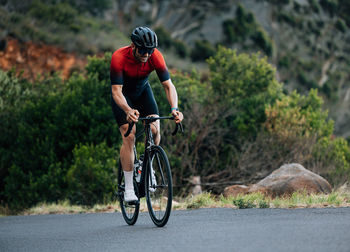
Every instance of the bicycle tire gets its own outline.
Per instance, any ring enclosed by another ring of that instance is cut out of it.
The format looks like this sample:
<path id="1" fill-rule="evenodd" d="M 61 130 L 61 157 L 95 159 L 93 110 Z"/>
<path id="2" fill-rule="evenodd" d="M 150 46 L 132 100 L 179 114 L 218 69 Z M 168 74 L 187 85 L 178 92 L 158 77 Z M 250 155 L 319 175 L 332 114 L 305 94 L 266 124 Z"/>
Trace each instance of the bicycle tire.
<path id="1" fill-rule="evenodd" d="M 140 204 L 138 203 L 134 205 L 125 202 L 124 199 L 125 184 L 124 179 L 124 175 L 121 164 L 120 160 L 119 159 L 118 179 L 118 196 L 122 214 L 124 219 L 128 225 L 134 225 L 138 219 Z M 135 193 L 138 197 L 138 187 L 135 180 L 134 180 L 134 185 Z"/>
<path id="2" fill-rule="evenodd" d="M 154 224 L 159 227 L 163 227 L 168 221 L 171 212 L 172 202 L 172 180 L 171 171 L 168 159 L 166 154 L 164 150 L 159 146 L 152 146 L 150 154 L 150 158 L 148 160 L 145 187 L 146 196 L 147 204 L 150 216 Z M 154 172 L 154 177 L 152 181 L 152 169 Z M 153 183 L 154 178 L 157 184 Z"/>

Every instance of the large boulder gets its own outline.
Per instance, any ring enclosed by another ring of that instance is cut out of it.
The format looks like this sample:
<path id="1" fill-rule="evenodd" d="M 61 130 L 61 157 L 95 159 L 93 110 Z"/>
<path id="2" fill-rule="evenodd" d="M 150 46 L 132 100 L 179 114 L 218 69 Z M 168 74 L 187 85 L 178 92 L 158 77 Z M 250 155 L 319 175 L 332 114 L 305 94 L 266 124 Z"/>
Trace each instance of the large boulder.
<path id="1" fill-rule="evenodd" d="M 304 168 L 302 165 L 293 163 L 284 165 L 256 184 L 251 185 L 248 190 L 244 188 L 245 193 L 260 192 L 273 197 L 285 195 L 290 195 L 294 192 L 300 191 L 304 191 L 309 194 L 314 193 L 330 193 L 332 189 L 331 185 L 322 177 Z M 228 196 L 232 195 L 233 196 L 237 195 L 237 186 L 232 186 L 236 188 L 225 188 L 224 195 Z M 230 190 L 234 193 L 229 194 Z"/>

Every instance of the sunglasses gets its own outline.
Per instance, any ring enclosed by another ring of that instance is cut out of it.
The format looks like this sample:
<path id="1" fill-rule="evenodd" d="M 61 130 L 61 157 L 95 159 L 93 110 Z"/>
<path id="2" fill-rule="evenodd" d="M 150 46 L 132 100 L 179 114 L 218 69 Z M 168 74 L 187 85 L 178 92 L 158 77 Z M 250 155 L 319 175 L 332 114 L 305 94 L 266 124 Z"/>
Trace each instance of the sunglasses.
<path id="1" fill-rule="evenodd" d="M 137 47 L 138 51 L 139 54 L 142 55 L 146 54 L 147 52 L 149 55 L 152 54 L 154 52 L 154 48 Z"/>

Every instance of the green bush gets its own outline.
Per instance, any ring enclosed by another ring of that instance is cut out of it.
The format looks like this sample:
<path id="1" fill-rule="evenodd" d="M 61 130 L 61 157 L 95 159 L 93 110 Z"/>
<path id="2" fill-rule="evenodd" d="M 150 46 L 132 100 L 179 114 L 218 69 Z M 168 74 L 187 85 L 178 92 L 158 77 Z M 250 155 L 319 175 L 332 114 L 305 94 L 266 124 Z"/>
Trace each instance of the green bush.
<path id="1" fill-rule="evenodd" d="M 109 9 L 111 7 L 112 3 L 112 1 L 110 0 L 94 0 L 84 1 L 68 0 L 64 0 L 64 2 L 66 2 L 76 9 L 80 11 L 78 12 L 88 12 L 92 14 L 93 15 L 103 15 L 104 11 Z"/>
<path id="2" fill-rule="evenodd" d="M 1 134 L 1 172 L 7 175 L 2 197 L 8 204 L 17 208 L 30 206 L 41 201 L 54 201 L 64 198 L 67 194 L 64 186 L 65 182 L 65 175 L 71 164 L 73 155 L 72 150 L 80 143 L 92 143 L 96 145 L 105 141 L 110 147 L 119 144 L 121 140 L 110 106 L 110 84 L 103 78 L 109 78 L 105 73 L 108 64 L 105 59 L 92 58 L 87 66 L 88 78 L 76 75 L 72 76 L 69 80 L 63 83 L 59 80 L 37 82 L 30 85 L 30 94 L 26 99 L 22 99 L 17 110 L 9 110 L 1 115 L 4 120 L 0 120 L 1 133 L 6 131 L 6 135 Z M 57 172 L 63 176 L 56 176 Z M 53 190 L 49 188 L 60 188 Z M 90 71 L 95 71 L 93 75 Z M 18 176 L 22 180 L 17 180 Z"/>
<path id="3" fill-rule="evenodd" d="M 173 42 L 173 40 L 168 32 L 162 27 L 158 27 L 154 30 L 157 35 L 159 46 L 162 48 L 170 48 L 172 46 Z"/>
<path id="4" fill-rule="evenodd" d="M 288 69 L 291 65 L 292 61 L 291 63 L 292 60 L 290 56 L 289 55 L 285 55 L 281 57 L 280 56 L 278 63 L 278 67 L 280 68 L 284 68 Z"/>
<path id="5" fill-rule="evenodd" d="M 350 150 L 348 142 L 342 138 L 338 138 L 324 137 L 320 139 L 314 149 L 313 154 L 318 164 L 317 171 L 324 175 L 328 179 L 331 184 L 336 185 L 341 185 L 346 182 L 350 180 Z"/>
<path id="6" fill-rule="evenodd" d="M 306 77 L 306 73 L 302 71 L 298 74 L 297 78 L 299 82 L 302 86 L 305 86 L 309 91 L 309 89 L 313 89 L 318 88 L 318 84 L 313 80 Z"/>
<path id="7" fill-rule="evenodd" d="M 310 7 L 315 13 L 319 13 L 320 11 L 320 5 L 318 4 L 318 0 L 308 0 L 309 2 Z"/>
<path id="8" fill-rule="evenodd" d="M 196 40 L 195 43 L 194 47 L 191 52 L 191 59 L 194 61 L 201 61 L 205 60 L 211 56 L 213 56 L 214 55 L 216 51 L 214 47 L 206 40 Z"/>
<path id="9" fill-rule="evenodd" d="M 325 12 L 327 12 L 332 16 L 334 16 L 336 14 L 339 7 L 338 6 L 338 0 L 320 0 L 320 4 Z"/>
<path id="10" fill-rule="evenodd" d="M 88 76 L 92 76 L 96 75 L 99 81 L 107 82 L 109 85 L 110 77 L 110 65 L 112 54 L 108 52 L 107 54 L 106 52 L 103 58 L 94 56 L 92 57 L 88 56 L 88 63 L 86 67 L 85 68 L 87 72 Z"/>
<path id="11" fill-rule="evenodd" d="M 246 54 L 237 55 L 236 51 L 220 47 L 217 54 L 208 60 L 210 71 L 210 81 L 213 87 L 215 94 L 221 99 L 222 103 L 231 108 L 234 112 L 230 125 L 231 129 L 235 134 L 245 136 L 254 135 L 258 132 L 261 123 L 265 122 L 265 107 L 273 102 L 282 95 L 282 85 L 278 83 L 275 77 L 275 69 L 268 63 L 266 58 L 261 58 L 259 54 L 253 54 L 250 56 Z"/>
<path id="12" fill-rule="evenodd" d="M 240 5 L 237 8 L 236 13 L 236 17 L 235 19 L 231 19 L 224 21 L 222 25 L 226 43 L 233 43 L 243 41 L 255 32 L 257 25 L 255 21 L 254 15 L 250 12 L 247 13 L 245 9 Z"/>
<path id="13" fill-rule="evenodd" d="M 73 151 L 73 162 L 67 173 L 68 193 L 68 197 L 72 204 L 92 205 L 98 203 L 105 203 L 113 200 L 116 182 L 116 168 L 117 152 L 112 148 L 108 147 L 106 143 L 103 142 L 95 146 L 93 145 L 86 145 L 78 144 Z"/>
<path id="14" fill-rule="evenodd" d="M 273 52 L 273 45 L 271 39 L 270 39 L 265 31 L 261 29 L 258 29 L 252 36 L 252 38 L 259 47 L 264 51 L 267 56 L 271 56 Z"/>
<path id="15" fill-rule="evenodd" d="M 317 95 L 317 90 L 312 89 L 307 96 L 302 96 L 295 91 L 289 95 L 285 95 L 272 106 L 268 106 L 265 112 L 267 117 L 264 127 L 268 132 L 279 135 L 280 137 L 287 138 L 291 136 L 296 137 L 306 137 L 317 136 L 317 139 L 324 137 L 330 137 L 333 131 L 333 121 L 327 121 L 328 112 L 323 110 L 322 107 L 323 102 L 322 98 Z"/>
<path id="16" fill-rule="evenodd" d="M 78 14 L 78 12 L 68 4 L 66 3 L 59 3 L 54 5 L 42 2 L 38 0 L 32 2 L 32 4 L 30 8 L 30 13 L 37 18 L 42 20 L 49 21 L 47 22 L 53 21 L 62 24 L 72 24 L 75 20 L 75 19 Z"/>
<path id="17" fill-rule="evenodd" d="M 342 19 L 338 19 L 335 24 L 335 27 L 340 31 L 343 33 L 345 33 L 347 30 L 348 29 L 345 23 Z"/>
<path id="18" fill-rule="evenodd" d="M 338 0 L 339 6 L 341 6 L 342 7 L 338 9 L 339 15 L 346 23 L 349 28 L 350 26 L 350 15 L 349 17 L 350 9 L 350 2 L 347 0 Z"/>
<path id="19" fill-rule="evenodd" d="M 175 53 L 182 58 L 186 58 L 188 55 L 188 49 L 186 45 L 186 44 L 179 40 L 174 40 L 173 42 L 173 46 L 175 50 Z"/>

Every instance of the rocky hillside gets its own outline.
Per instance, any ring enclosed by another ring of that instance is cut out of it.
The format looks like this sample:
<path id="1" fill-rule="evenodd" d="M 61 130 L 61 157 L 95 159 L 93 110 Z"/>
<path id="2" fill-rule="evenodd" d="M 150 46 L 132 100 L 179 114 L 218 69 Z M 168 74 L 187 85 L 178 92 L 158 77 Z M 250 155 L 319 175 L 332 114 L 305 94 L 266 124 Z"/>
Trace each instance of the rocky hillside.
<path id="1" fill-rule="evenodd" d="M 348 69 L 350 65 L 350 17 L 350 2 L 346 0 L 232 0 L 225 1 L 213 0 L 155 0 L 151 1 L 129 0 L 80 1 L 64 0 L 57 1 L 45 0 L 37 1 L 25 0 L 18 5 L 18 1 L 2 1 L 0 25 L 2 37 L 11 36 L 27 41 L 31 40 L 59 46 L 69 52 L 74 52 L 81 55 L 91 54 L 113 50 L 120 45 L 128 43 L 127 37 L 134 26 L 141 25 L 148 25 L 157 31 L 163 51 L 180 56 L 168 58 L 169 64 L 176 68 L 191 70 L 191 60 L 197 66 L 203 66 L 204 59 L 214 54 L 218 45 L 234 48 L 241 52 L 250 52 L 261 51 L 277 69 L 277 74 L 280 81 L 284 83 L 285 91 L 289 92 L 295 89 L 302 93 L 306 93 L 312 88 L 316 88 L 325 100 L 325 107 L 329 109 L 331 118 L 335 120 L 335 131 L 338 136 L 350 137 L 350 76 Z"/>
<path id="2" fill-rule="evenodd" d="M 0 68 L 6 71 L 9 71 L 13 69 L 17 69 L 23 77 L 32 80 L 36 79 L 41 76 L 49 76 L 57 72 L 61 73 L 61 77 L 68 78 L 73 71 L 82 71 L 86 64 L 86 58 L 80 57 L 72 53 L 65 52 L 60 48 L 48 45 L 38 44 L 31 42 L 21 42 L 13 38 L 9 38 L 2 41 L 3 45 L 3 50 L 0 50 Z"/>

